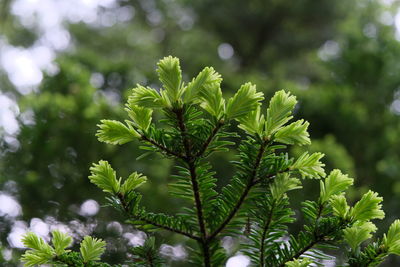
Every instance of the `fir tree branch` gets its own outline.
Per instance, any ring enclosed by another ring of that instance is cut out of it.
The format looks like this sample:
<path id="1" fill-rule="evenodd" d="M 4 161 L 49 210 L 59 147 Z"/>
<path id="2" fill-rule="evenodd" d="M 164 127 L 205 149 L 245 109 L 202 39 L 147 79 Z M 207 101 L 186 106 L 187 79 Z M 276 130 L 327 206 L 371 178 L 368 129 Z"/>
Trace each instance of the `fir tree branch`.
<path id="1" fill-rule="evenodd" d="M 144 135 L 141 135 L 141 139 L 148 142 L 166 153 L 171 156 L 174 156 L 178 158 L 182 159 L 186 158 L 184 156 L 169 149 L 161 144 L 157 143 L 155 140 L 151 139 Z"/>
<path id="2" fill-rule="evenodd" d="M 271 207 L 270 211 L 268 215 L 268 219 L 265 224 L 263 228 L 263 232 L 262 235 L 260 242 L 261 243 L 259 260 L 260 264 L 261 267 L 264 267 L 265 265 L 265 244 L 266 235 L 269 230 L 270 225 L 272 221 L 273 214 L 275 206 L 275 200 L 274 200 L 271 206 Z"/>
<path id="3" fill-rule="evenodd" d="M 205 142 L 204 143 L 200 150 L 196 153 L 195 157 L 201 157 L 207 149 L 210 144 L 213 140 L 215 136 L 216 136 L 218 132 L 224 124 L 224 122 L 220 120 L 216 125 Z"/>
<path id="4" fill-rule="evenodd" d="M 282 267 L 286 266 L 286 263 L 297 259 L 302 255 L 319 243 L 322 242 L 326 241 L 326 238 L 330 236 L 329 235 L 333 234 L 342 230 L 348 226 L 346 223 L 342 222 L 343 223 L 340 223 L 336 229 L 332 229 L 329 231 L 325 233 L 317 235 L 316 231 L 315 233 L 316 229 L 314 231 L 314 235 L 312 239 L 305 245 L 298 251 L 291 256 L 285 259 L 284 260 L 278 267 Z M 340 230 L 337 229 L 339 228 Z"/>
<path id="5" fill-rule="evenodd" d="M 182 140 L 185 150 L 186 155 L 185 159 L 184 159 L 189 168 L 191 180 L 195 202 L 196 211 L 201 235 L 201 242 L 204 258 L 204 262 L 206 267 L 211 266 L 210 257 L 209 247 L 207 237 L 207 231 L 205 223 L 202 204 L 200 196 L 199 187 L 196 174 L 196 167 L 195 162 L 197 157 L 192 155 L 191 148 L 190 140 L 188 137 L 187 129 L 185 123 L 183 115 L 184 113 L 184 107 L 179 109 L 175 109 L 174 112 L 176 114 L 178 122 L 178 126 L 181 133 Z"/>
<path id="6" fill-rule="evenodd" d="M 125 200 L 123 196 L 124 195 L 118 194 L 118 197 L 126 213 L 133 218 L 133 219 L 142 221 L 153 226 L 179 234 L 183 235 L 195 240 L 199 241 L 201 239 L 200 238 L 190 233 L 177 229 L 170 227 L 166 225 L 160 224 L 142 216 L 137 216 L 130 214 L 129 210 L 128 205 Z"/>
<path id="7" fill-rule="evenodd" d="M 378 251 L 377 251 L 375 256 L 374 254 L 372 258 L 372 254 L 369 260 L 367 261 L 365 266 L 367 267 L 371 266 L 369 265 L 375 262 L 374 261 L 378 258 L 379 258 L 379 256 L 387 254 L 387 250 L 386 252 L 382 247 L 379 247 Z M 373 266 L 375 266 L 374 264 Z"/>
<path id="8" fill-rule="evenodd" d="M 161 228 L 168 231 L 183 235 L 195 240 L 199 241 L 200 239 L 200 238 L 190 233 L 186 232 L 163 225 L 152 221 L 146 218 L 139 216 L 133 216 L 134 218 L 147 223 L 148 224 Z"/>
<path id="9" fill-rule="evenodd" d="M 263 180 L 268 179 L 274 177 L 279 174 L 285 173 L 290 171 L 290 170 L 288 167 L 287 169 L 271 174 L 266 176 L 262 178 L 255 179 L 252 184 L 252 186 L 256 185 L 262 181 Z"/>
<path id="10" fill-rule="evenodd" d="M 260 146 L 255 162 L 253 168 L 252 172 L 248 180 L 247 186 L 246 186 L 239 199 L 235 206 L 233 207 L 228 215 L 218 228 L 208 236 L 208 240 L 211 240 L 219 234 L 231 220 L 234 217 L 245 200 L 252 187 L 255 185 L 255 179 L 257 176 L 259 167 L 266 148 L 268 144 L 268 141 L 264 141 Z"/>
<path id="11" fill-rule="evenodd" d="M 320 237 L 320 239 L 316 239 L 312 240 L 309 244 L 304 247 L 291 257 L 292 258 L 286 259 L 278 266 L 280 267 L 285 267 L 287 262 L 292 261 L 297 259 L 306 252 L 314 246 L 319 242 L 321 242 L 323 239 L 323 237 Z"/>

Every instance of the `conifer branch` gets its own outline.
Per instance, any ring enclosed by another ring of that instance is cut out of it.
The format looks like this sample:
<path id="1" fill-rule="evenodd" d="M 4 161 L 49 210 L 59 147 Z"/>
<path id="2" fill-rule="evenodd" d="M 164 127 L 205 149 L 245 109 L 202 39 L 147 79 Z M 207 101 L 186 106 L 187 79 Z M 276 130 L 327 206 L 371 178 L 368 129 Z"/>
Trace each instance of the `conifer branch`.
<path id="1" fill-rule="evenodd" d="M 336 228 L 330 229 L 331 230 L 321 234 L 316 234 L 316 229 L 314 229 L 314 234 L 312 239 L 305 245 L 291 256 L 288 258 L 284 259 L 284 260 L 278 267 L 282 267 L 286 266 L 286 263 L 300 258 L 302 255 L 311 249 L 316 245 L 321 242 L 325 242 L 327 237 L 340 231 L 346 228 L 348 223 L 342 222 Z"/>
<path id="2" fill-rule="evenodd" d="M 240 227 L 250 225 L 250 218 L 245 225 L 241 210 L 250 201 L 251 227 L 248 232 L 249 244 L 241 244 L 253 262 L 262 266 L 303 266 L 330 258 L 318 249 L 343 241 L 349 245 L 349 262 L 351 266 L 361 266 L 376 265 L 390 254 L 400 255 L 400 220 L 395 221 L 381 240 L 364 247 L 361 243 L 372 237 L 377 228 L 371 220 L 384 218 L 384 213 L 381 207 L 382 198 L 370 190 L 351 208 L 347 203 L 345 192 L 354 180 L 334 169 L 327 178 L 322 160 L 323 154 L 304 152 L 300 157 L 292 159 L 280 151 L 290 145 L 304 145 L 310 143 L 308 130 L 309 123 L 301 119 L 290 123 L 297 100 L 290 92 L 279 91 L 271 99 L 267 111 L 263 114 L 261 104 L 264 95 L 256 90 L 256 86 L 250 83 L 243 84 L 236 94 L 226 102 L 222 96 L 220 75 L 211 68 L 205 68 L 190 84 L 185 85 L 178 58 L 166 57 L 159 62 L 157 71 L 163 87 L 159 90 L 138 86 L 129 98 L 126 110 L 131 120 L 123 122 L 102 119 L 97 135 L 100 141 L 111 144 L 124 144 L 138 138 L 144 142 L 148 150 L 157 151 L 180 162 L 175 180 L 170 186 L 170 193 L 193 203 L 190 208 L 185 207 L 185 213 L 173 217 L 165 214 L 148 212 L 140 206 L 141 194 L 135 190 L 146 181 L 146 177 L 135 172 L 125 179 L 119 178 L 108 162 L 102 160 L 91 168 L 90 181 L 112 197 L 108 198 L 112 205 L 127 215 L 130 223 L 150 229 L 167 230 L 195 240 L 199 246 L 199 257 L 192 258 L 197 266 L 222 266 L 229 256 L 221 247 L 218 239 L 222 233 L 229 232 L 237 236 L 243 235 Z M 231 143 L 218 138 L 238 135 L 224 131 L 225 120 L 236 120 L 248 136 L 239 147 L 239 160 L 234 162 L 238 172 L 218 195 L 216 174 L 205 157 L 214 151 L 226 151 Z M 318 201 L 304 200 L 302 210 L 307 223 L 299 234 L 293 237 L 288 230 L 288 225 L 295 220 L 293 211 L 290 207 L 287 192 L 302 187 L 301 179 L 291 176 L 292 172 L 298 174 L 304 179 L 320 179 L 320 195 Z M 56 235 L 54 248 L 30 235 L 26 237 L 27 247 L 32 249 L 24 254 L 23 259 L 30 266 L 49 263 L 56 257 L 62 256 L 67 243 L 63 235 Z M 157 266 L 163 260 L 158 260 L 153 238 L 137 252 L 145 264 Z M 77 261 L 98 261 L 104 246 L 92 238 Z M 157 124 L 151 124 L 154 109 L 163 109 L 167 124 L 172 130 L 157 129 Z M 251 192 L 259 184 L 269 187 L 269 193 Z M 292 236 L 288 242 L 276 241 L 287 235 Z M 204 117 L 200 108 L 208 112 L 213 118 Z"/>
<path id="3" fill-rule="evenodd" d="M 138 216 L 134 216 L 134 218 L 147 223 L 148 224 L 161 228 L 168 231 L 183 235 L 195 240 L 199 241 L 200 239 L 200 238 L 190 233 L 189 233 L 176 229 L 154 222 L 146 218 Z"/>
<path id="4" fill-rule="evenodd" d="M 155 140 L 151 139 L 144 135 L 141 135 L 141 139 L 148 142 L 158 148 L 162 151 L 163 151 L 167 154 L 171 156 L 174 156 L 181 159 L 184 159 L 184 156 L 169 149 L 163 145 L 156 142 Z"/>
<path id="5" fill-rule="evenodd" d="M 210 259 L 210 255 L 208 242 L 207 237 L 207 229 L 206 229 L 202 203 L 199 190 L 199 185 L 197 179 L 195 162 L 198 157 L 192 155 L 190 140 L 188 137 L 187 129 L 185 123 L 183 115 L 184 111 L 184 108 L 174 110 L 177 117 L 179 130 L 180 130 L 183 144 L 185 149 L 186 156 L 185 161 L 189 168 L 195 204 L 198 221 L 201 235 L 201 244 L 203 252 L 205 266 L 207 267 L 211 266 Z"/>
<path id="6" fill-rule="evenodd" d="M 190 233 L 164 225 L 153 221 L 149 219 L 142 216 L 130 214 L 128 206 L 124 198 L 121 194 L 118 194 L 118 199 L 119 199 L 121 203 L 123 208 L 128 215 L 133 217 L 133 219 L 142 221 L 153 226 L 175 233 L 183 235 L 195 240 L 200 240 L 200 238 Z"/>
<path id="7" fill-rule="evenodd" d="M 378 258 L 379 258 L 379 256 L 387 254 L 387 250 L 386 252 L 382 247 L 379 247 L 378 250 L 377 250 L 375 255 L 371 255 L 370 259 L 365 263 L 365 266 L 367 267 L 371 266 L 369 265 L 375 262 L 374 261 Z M 375 266 L 374 264 L 373 266 Z"/>
<path id="8" fill-rule="evenodd" d="M 225 219 L 216 230 L 209 235 L 208 239 L 210 240 L 217 236 L 225 227 L 231 220 L 234 217 L 245 200 L 252 187 L 255 185 L 254 182 L 257 175 L 260 164 L 266 148 L 268 144 L 268 141 L 264 141 L 261 144 L 255 161 L 252 172 L 249 178 L 248 177 L 248 182 L 246 186 L 239 199 L 228 215 Z"/>
<path id="9" fill-rule="evenodd" d="M 196 154 L 195 156 L 197 157 L 201 157 L 207 149 L 210 144 L 213 140 L 215 136 L 216 136 L 218 132 L 224 124 L 224 122 L 220 120 L 214 128 L 207 139 L 204 143 L 200 150 Z"/>
<path id="10" fill-rule="evenodd" d="M 260 254 L 259 258 L 260 266 L 263 267 L 265 266 L 265 244 L 266 235 L 269 230 L 270 225 L 272 221 L 273 214 L 275 206 L 275 201 L 273 201 L 270 211 L 268 215 L 268 219 L 264 225 L 263 227 L 263 231 L 262 236 L 260 242 L 261 245 L 260 250 Z"/>
<path id="11" fill-rule="evenodd" d="M 287 262 L 292 261 L 297 259 L 306 252 L 317 244 L 317 243 L 322 241 L 323 240 L 321 236 L 321 239 L 315 239 L 313 240 L 308 244 L 291 257 L 292 258 L 287 259 L 280 264 L 279 267 L 285 267 Z"/>

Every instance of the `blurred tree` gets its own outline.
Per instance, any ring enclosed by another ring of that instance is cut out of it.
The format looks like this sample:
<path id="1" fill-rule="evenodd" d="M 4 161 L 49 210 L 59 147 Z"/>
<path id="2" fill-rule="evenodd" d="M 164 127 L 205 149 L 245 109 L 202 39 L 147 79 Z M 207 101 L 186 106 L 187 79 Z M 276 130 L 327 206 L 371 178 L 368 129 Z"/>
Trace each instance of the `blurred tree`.
<path id="1" fill-rule="evenodd" d="M 269 97 L 279 88 L 286 88 L 298 95 L 300 102 L 297 112 L 311 123 L 311 135 L 315 141 L 311 148 L 327 153 L 327 165 L 340 167 L 354 174 L 358 186 L 370 186 L 384 196 L 386 213 L 393 217 L 399 213 L 398 206 L 400 195 L 400 158 L 399 145 L 400 119 L 399 68 L 400 46 L 395 36 L 394 18 L 397 4 L 389 5 L 378 0 L 348 1 L 282 1 L 268 0 L 238 1 L 188 1 L 184 0 L 124 1 L 120 0 L 110 7 L 101 7 L 98 14 L 102 18 L 112 16 L 114 23 L 99 24 L 65 21 L 71 40 L 69 49 L 57 52 L 58 73 L 46 75 L 36 93 L 22 95 L 16 90 L 4 74 L 0 73 L 0 90 L 15 96 L 22 111 L 29 111 L 33 118 L 34 124 L 24 124 L 24 118 L 20 116 L 19 150 L 11 153 L 8 143 L 3 141 L 0 165 L 0 190 L 7 190 L 6 181 L 16 181 L 18 190 L 16 194 L 23 208 L 23 219 L 28 221 L 33 217 L 45 218 L 47 214 L 66 222 L 76 217 L 80 206 L 87 197 L 102 202 L 86 179 L 90 163 L 99 159 L 100 155 L 110 160 L 117 169 L 121 166 L 151 170 L 150 177 L 156 177 L 142 190 L 157 190 L 161 198 L 151 199 L 149 204 L 156 211 L 167 198 L 164 186 L 166 174 L 170 172 L 170 163 L 156 164 L 149 158 L 133 163 L 131 154 L 137 146 L 117 150 L 100 144 L 92 137 L 99 119 L 104 117 L 119 118 L 127 91 L 137 83 L 159 86 L 153 71 L 157 60 L 169 54 L 180 57 L 189 76 L 194 76 L 203 66 L 212 65 L 224 76 L 224 94 L 231 94 L 239 82 L 251 80 Z M 12 11 L 14 0 L 1 2 L 0 33 L 9 45 L 28 48 L 44 34 L 38 28 L 26 26 Z M 221 163 L 215 165 L 223 185 L 223 176 L 235 170 L 223 170 L 223 163 L 230 159 L 230 154 L 218 157 Z M 107 222 L 111 215 L 100 213 L 98 219 Z M 124 20 L 119 20 L 125 12 L 131 15 Z M 105 227 L 98 226 L 98 231 L 105 235 Z M 1 235 L 1 241 L 6 244 L 7 235 Z M 81 221 L 92 220 L 81 215 Z"/>

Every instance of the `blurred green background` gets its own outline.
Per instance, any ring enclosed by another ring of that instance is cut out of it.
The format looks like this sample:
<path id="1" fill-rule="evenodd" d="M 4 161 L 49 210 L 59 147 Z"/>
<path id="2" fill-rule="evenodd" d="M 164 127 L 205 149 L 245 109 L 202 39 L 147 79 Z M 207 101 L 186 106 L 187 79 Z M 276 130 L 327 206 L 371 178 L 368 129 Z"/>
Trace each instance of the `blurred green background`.
<path id="1" fill-rule="evenodd" d="M 109 146 L 98 142 L 94 135 L 99 119 L 125 119 L 123 105 L 131 88 L 137 83 L 159 87 L 155 71 L 156 61 L 170 54 L 180 58 L 186 81 L 206 66 L 212 66 L 223 75 L 223 93 L 228 97 L 245 82 L 250 81 L 257 84 L 259 90 L 264 92 L 267 100 L 279 89 L 288 89 L 299 98 L 296 115 L 309 121 L 313 144 L 306 148 L 293 148 L 291 154 L 298 155 L 305 149 L 324 152 L 327 169 L 339 168 L 356 178 L 356 187 L 350 194 L 353 202 L 370 187 L 384 197 L 385 222 L 378 222 L 382 232 L 400 213 L 400 28 L 399 2 L 391 0 L 296 0 L 222 0 L 218 1 L 158 0 L 0 0 L 0 266 L 18 266 L 21 249 L 20 236 L 29 229 L 48 239 L 50 229 L 61 228 L 70 232 L 78 240 L 88 233 L 104 238 L 109 244 L 105 259 L 112 263 L 127 260 L 127 247 L 142 243 L 145 234 L 123 224 L 120 216 L 109 208 L 98 208 L 105 203 L 104 195 L 87 180 L 90 164 L 102 159 L 109 160 L 121 177 L 135 170 L 142 172 L 150 178 L 143 190 L 144 202 L 150 210 L 175 212 L 182 203 L 169 198 L 166 185 L 173 163 L 155 155 L 136 161 L 141 152 L 136 143 L 119 146 Z M 158 237 L 162 253 L 172 261 L 173 266 L 185 265 L 184 239 L 161 232 Z M 233 154 L 224 154 L 214 157 L 217 175 L 223 185 L 234 171 L 226 164 Z M 308 183 L 301 194 L 293 195 L 293 204 L 318 193 L 318 183 Z M 392 258 L 384 266 L 400 265 L 400 259 Z"/>

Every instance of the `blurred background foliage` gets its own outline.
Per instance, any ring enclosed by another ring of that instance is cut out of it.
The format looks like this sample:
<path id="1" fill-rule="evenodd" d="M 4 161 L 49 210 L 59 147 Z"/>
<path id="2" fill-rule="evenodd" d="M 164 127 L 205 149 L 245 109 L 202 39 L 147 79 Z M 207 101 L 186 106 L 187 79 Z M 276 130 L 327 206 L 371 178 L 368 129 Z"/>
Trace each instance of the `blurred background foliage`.
<path id="1" fill-rule="evenodd" d="M 126 176 L 135 169 L 150 177 L 143 191 L 149 210 L 175 212 L 182 203 L 169 198 L 166 186 L 172 163 L 156 155 L 136 160 L 142 153 L 135 143 L 116 147 L 99 143 L 94 136 L 99 119 L 125 119 L 123 105 L 131 88 L 137 83 L 158 87 L 154 64 L 163 57 L 171 54 L 180 58 L 186 81 L 206 66 L 212 66 L 223 75 L 223 93 L 228 97 L 245 82 L 253 81 L 268 99 L 277 90 L 284 88 L 298 96 L 297 116 L 309 121 L 313 144 L 306 148 L 296 148 L 291 151 L 295 156 L 305 149 L 324 152 L 327 169 L 339 168 L 356 178 L 356 188 L 351 194 L 355 201 L 368 187 L 384 196 L 385 220 L 382 231 L 396 218 L 400 217 L 400 38 L 400 17 L 397 2 L 390 0 L 297 0 L 222 0 L 218 1 L 156 0 L 70 0 L 2 0 L 0 4 L 0 243 L 0 265 L 5 266 L 18 266 L 18 256 L 21 252 L 20 234 L 30 229 L 47 238 L 50 229 L 55 227 L 68 229 L 78 239 L 89 232 L 101 237 L 110 244 L 105 258 L 111 262 L 120 262 L 127 259 L 127 247 L 141 243 L 145 235 L 120 223 L 124 219 L 110 209 L 98 207 L 104 202 L 103 196 L 87 179 L 90 163 L 103 159 L 109 160 L 120 176 Z M 180 245 L 187 241 L 161 232 L 158 239 L 162 253 L 175 261 L 174 266 L 184 265 L 185 252 Z M 226 165 L 234 154 L 215 155 L 215 169 L 222 185 L 234 171 Z M 317 183 L 309 183 L 301 194 L 294 195 L 293 204 L 308 196 L 317 194 Z M 393 266 L 395 259 L 386 262 L 387 266 Z"/>

